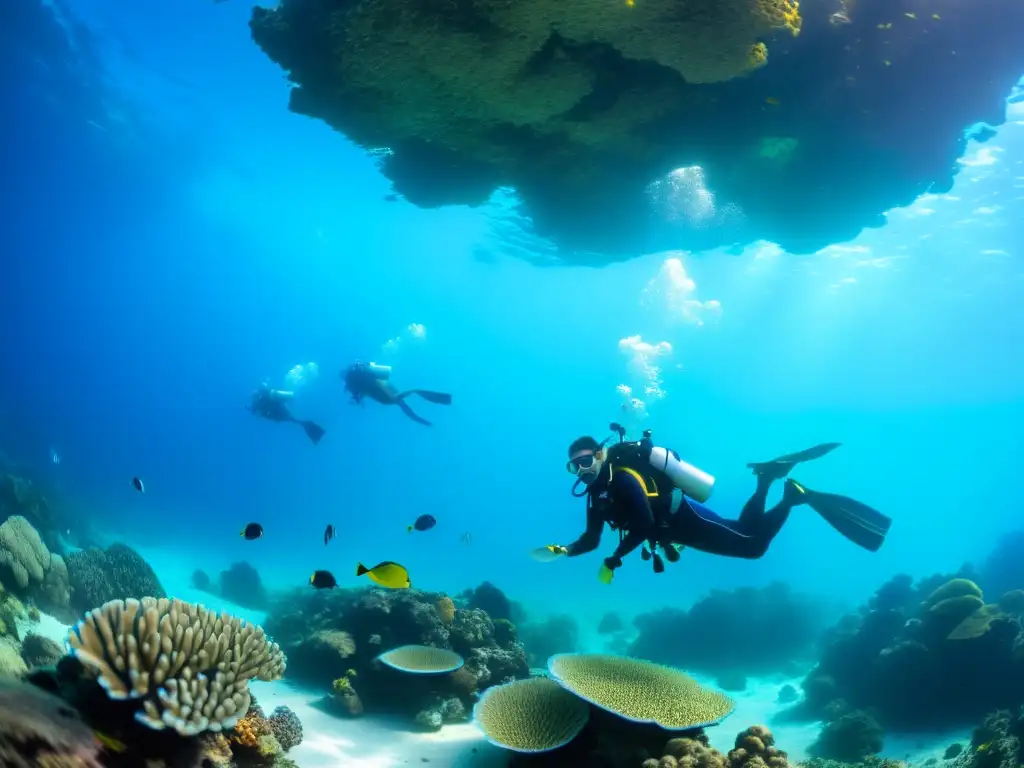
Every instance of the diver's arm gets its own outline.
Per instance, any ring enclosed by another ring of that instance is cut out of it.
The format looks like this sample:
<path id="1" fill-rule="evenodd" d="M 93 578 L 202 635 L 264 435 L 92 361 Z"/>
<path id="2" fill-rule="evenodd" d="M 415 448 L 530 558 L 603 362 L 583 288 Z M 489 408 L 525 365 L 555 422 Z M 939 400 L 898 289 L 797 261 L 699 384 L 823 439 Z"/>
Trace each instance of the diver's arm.
<path id="1" fill-rule="evenodd" d="M 604 524 L 604 521 L 588 502 L 586 530 L 576 541 L 566 547 L 566 555 L 570 557 L 586 554 L 596 549 L 599 544 Z"/>
<path id="2" fill-rule="evenodd" d="M 614 495 L 615 503 L 626 512 L 628 520 L 627 528 L 628 532 L 615 551 L 612 557 L 619 560 L 629 554 L 645 541 L 652 536 L 654 528 L 653 514 L 645 492 L 635 478 L 625 473 L 619 473 L 614 476 L 610 489 Z"/>

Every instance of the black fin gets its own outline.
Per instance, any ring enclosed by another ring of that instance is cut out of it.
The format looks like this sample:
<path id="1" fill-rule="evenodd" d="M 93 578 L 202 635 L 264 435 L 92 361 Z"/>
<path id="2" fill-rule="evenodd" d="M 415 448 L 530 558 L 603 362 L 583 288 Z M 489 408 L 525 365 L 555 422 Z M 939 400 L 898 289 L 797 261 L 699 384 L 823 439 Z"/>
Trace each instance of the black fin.
<path id="1" fill-rule="evenodd" d="M 790 479 L 786 486 L 784 498 L 799 504 L 806 504 L 819 514 L 826 522 L 845 537 L 859 546 L 872 552 L 878 551 L 884 542 L 892 522 L 891 518 L 861 502 L 841 495 L 813 491 Z"/>

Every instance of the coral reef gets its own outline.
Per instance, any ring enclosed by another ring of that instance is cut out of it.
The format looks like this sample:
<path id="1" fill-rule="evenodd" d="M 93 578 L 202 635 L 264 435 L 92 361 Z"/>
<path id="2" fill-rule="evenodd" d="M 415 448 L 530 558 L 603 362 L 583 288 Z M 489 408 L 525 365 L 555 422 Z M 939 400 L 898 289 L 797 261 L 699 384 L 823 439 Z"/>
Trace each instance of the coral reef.
<path id="1" fill-rule="evenodd" d="M 521 752 L 546 752 L 565 745 L 580 733 L 589 719 L 590 708 L 586 702 L 550 679 L 537 677 L 513 682 L 489 688 L 474 706 L 474 720 L 491 742 L 499 746 Z"/>
<path id="2" fill-rule="evenodd" d="M 169 727 L 184 735 L 232 727 L 251 704 L 247 681 L 255 677 L 265 681 L 278 679 L 284 674 L 285 660 L 278 646 L 268 641 L 262 629 L 224 614 L 219 615 L 202 607 L 176 600 L 147 598 L 111 601 L 91 611 L 72 630 L 67 641 L 76 659 L 97 674 L 98 680 L 112 700 L 135 699 L 143 705 L 135 718 L 157 731 Z"/>
<path id="3" fill-rule="evenodd" d="M 521 621 L 522 616 L 518 615 L 521 611 L 514 602 L 507 597 L 503 591 L 488 581 L 484 581 L 478 587 L 464 591 L 459 597 L 470 608 L 484 611 L 494 621 L 502 619 L 517 622 Z"/>
<path id="4" fill-rule="evenodd" d="M 606 709 L 632 721 L 657 724 L 669 730 L 682 730 L 702 727 L 718 723 L 731 713 L 735 705 L 731 699 L 718 691 L 703 687 L 680 670 L 626 657 L 596 654 L 560 654 L 549 659 L 548 668 L 552 678 L 565 688 L 598 707 Z"/>
<path id="5" fill-rule="evenodd" d="M 8 588 L 24 597 L 31 597 L 44 609 L 62 618 L 69 618 L 70 585 L 66 564 L 61 555 L 51 554 L 38 532 L 26 518 L 18 516 L 8 518 L 0 527 L 0 581 L 5 581 Z"/>
<path id="6" fill-rule="evenodd" d="M 804 698 L 791 713 L 799 717 L 835 719 L 858 710 L 869 710 L 885 730 L 906 730 L 962 726 L 975 722 L 987 711 L 1024 704 L 1024 654 L 1021 650 L 1021 625 L 1016 614 L 986 602 L 970 570 L 952 575 L 935 575 L 916 584 L 908 576 L 898 576 L 886 583 L 858 613 L 845 617 L 826 633 L 821 660 L 803 682 Z M 1003 603 L 1014 609 L 1017 597 L 1010 594 Z"/>
<path id="7" fill-rule="evenodd" d="M 71 606 L 78 616 L 95 607 L 113 600 L 149 597 L 163 598 L 166 594 L 155 573 L 140 555 L 127 545 L 116 543 L 104 550 L 96 548 L 73 553 L 68 556 L 66 564 L 72 592 Z"/>
<path id="8" fill-rule="evenodd" d="M 356 717 L 368 710 L 403 713 L 427 729 L 465 717 L 477 693 L 492 685 L 529 676 L 525 652 L 515 640 L 515 627 L 494 621 L 483 610 L 467 607 L 455 608 L 449 624 L 446 613 L 437 609 L 446 596 L 414 589 L 398 590 L 365 588 L 297 592 L 284 597 L 272 607 L 265 626 L 289 655 L 289 677 L 329 692 L 325 705 L 338 714 Z M 387 665 L 404 645 L 438 649 L 437 657 L 445 660 L 442 674 L 410 675 Z M 464 659 L 464 666 L 452 671 L 456 657 Z"/>
<path id="9" fill-rule="evenodd" d="M 28 667 L 43 667 L 54 666 L 65 653 L 60 645 L 48 638 L 29 632 L 21 643 L 21 656 Z"/>
<path id="10" fill-rule="evenodd" d="M 259 575 L 255 568 L 246 561 L 233 563 L 227 570 L 220 572 L 219 583 L 219 592 L 220 596 L 240 606 L 256 610 L 266 610 L 268 603 L 268 597 Z"/>
<path id="11" fill-rule="evenodd" d="M 445 674 L 453 672 L 461 668 L 464 663 L 462 657 L 452 651 L 431 646 L 413 645 L 405 645 L 390 650 L 377 657 L 380 662 L 398 671 L 416 674 Z"/>
<path id="12" fill-rule="evenodd" d="M 1005 121 L 1005 99 L 1024 66 L 1014 29 L 1024 28 L 1024 10 L 1016 0 L 986 0 L 979 9 L 956 0 L 932 0 L 925 15 L 914 0 L 859 0 L 842 24 L 831 23 L 836 5 L 782 0 L 648 0 L 631 5 L 588 0 L 411 4 L 405 0 L 285 0 L 271 8 L 254 8 L 250 24 L 252 38 L 295 84 L 288 101 L 291 111 L 323 120 L 361 146 L 376 151 L 396 191 L 418 207 L 483 203 L 497 187 L 514 187 L 538 233 L 554 239 L 565 256 L 595 264 L 641 255 L 635 243 L 645 242 L 645 253 L 672 248 L 695 250 L 762 239 L 805 253 L 853 237 L 864 226 L 881 226 L 883 211 L 908 203 L 925 189 L 949 189 L 967 125 Z M 712 184 L 712 212 L 708 220 L 685 214 L 685 198 L 698 193 L 673 179 L 671 173 L 698 165 Z M 938 104 L 925 93 L 945 94 Z"/>
<path id="13" fill-rule="evenodd" d="M 883 730 L 871 713 L 859 710 L 840 714 L 834 718 L 827 719 L 817 739 L 809 748 L 809 752 L 812 757 L 849 763 L 856 763 L 881 751 L 883 744 Z"/>
<path id="14" fill-rule="evenodd" d="M 60 551 L 60 539 L 61 521 L 51 506 L 42 489 L 28 478 L 10 474 L 0 475 L 0 522 L 11 517 L 20 516 L 27 520 L 39 534 L 49 551 Z"/>
<path id="15" fill-rule="evenodd" d="M 25 673 L 28 668 L 25 662 L 20 655 L 19 646 L 12 642 L 10 638 L 0 638 L 0 676 L 9 676 L 18 677 Z"/>
<path id="16" fill-rule="evenodd" d="M 742 588 L 729 591 L 715 590 L 695 603 L 688 611 L 667 608 L 637 616 L 635 620 L 639 635 L 629 648 L 628 654 L 660 663 L 679 666 L 716 676 L 720 685 L 731 690 L 745 688 L 745 676 L 792 672 L 810 666 L 816 642 L 823 628 L 823 610 L 814 600 L 793 593 L 786 584 L 775 583 L 761 588 Z M 722 636 L 731 638 L 727 644 L 720 641 Z M 707 627 L 716 627 L 714 632 L 707 631 Z"/>
<path id="17" fill-rule="evenodd" d="M 526 651 L 530 667 L 544 667 L 549 657 L 559 653 L 570 653 L 577 650 L 579 641 L 579 628 L 575 619 L 567 613 L 550 617 L 543 621 L 535 621 L 524 624 L 518 628 L 518 635 Z"/>
<path id="18" fill-rule="evenodd" d="M 286 706 L 278 706 L 267 719 L 271 731 L 280 744 L 282 748 L 286 752 L 301 743 L 303 736 L 303 730 L 301 722 L 292 710 Z"/>

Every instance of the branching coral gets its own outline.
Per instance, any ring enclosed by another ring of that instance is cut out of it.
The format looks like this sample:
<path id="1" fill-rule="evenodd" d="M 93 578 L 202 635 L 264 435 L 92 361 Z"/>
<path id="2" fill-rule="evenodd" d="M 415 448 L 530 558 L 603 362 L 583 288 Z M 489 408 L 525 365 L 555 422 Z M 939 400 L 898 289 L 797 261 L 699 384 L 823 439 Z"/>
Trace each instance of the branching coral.
<path id="1" fill-rule="evenodd" d="M 158 730 L 170 726 L 185 735 L 231 727 L 249 708 L 250 696 L 247 685 L 250 679 L 277 680 L 283 675 L 286 660 L 277 645 L 270 642 L 261 628 L 222 613 L 218 615 L 201 606 L 174 600 L 145 598 L 141 600 L 113 601 L 91 611 L 72 630 L 67 641 L 74 656 L 98 675 L 99 681 L 112 699 L 141 699 L 144 709 L 135 716 L 140 722 Z"/>

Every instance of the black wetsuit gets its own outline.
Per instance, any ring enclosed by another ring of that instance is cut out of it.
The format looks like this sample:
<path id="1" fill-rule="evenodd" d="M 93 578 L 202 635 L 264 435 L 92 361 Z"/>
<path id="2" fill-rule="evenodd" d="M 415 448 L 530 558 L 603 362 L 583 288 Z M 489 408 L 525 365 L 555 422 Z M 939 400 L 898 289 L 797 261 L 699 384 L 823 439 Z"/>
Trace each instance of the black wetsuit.
<path id="1" fill-rule="evenodd" d="M 386 375 L 378 375 L 367 365 L 357 362 L 339 374 L 344 381 L 346 390 L 351 393 L 353 402 L 360 405 L 365 397 L 384 405 L 397 405 L 409 419 L 426 426 L 432 426 L 431 422 L 415 413 L 405 401 L 410 395 L 416 395 L 432 403 L 450 406 L 452 400 L 451 395 L 425 390 L 411 390 L 404 392 L 397 391 L 387 379 Z"/>
<path id="2" fill-rule="evenodd" d="M 785 500 L 766 512 L 766 497 L 772 481 L 758 476 L 758 488 L 744 506 L 739 518 L 734 520 L 722 518 L 702 504 L 684 496 L 677 510 L 671 510 L 671 494 L 666 489 L 656 497 L 648 497 L 645 487 L 629 472 L 606 465 L 588 491 L 586 530 L 578 540 L 567 547 L 569 556 L 578 556 L 592 551 L 598 546 L 605 522 L 624 533 L 612 559 L 620 560 L 648 540 L 666 545 L 674 543 L 712 554 L 755 560 L 764 555 L 771 542 L 785 523 L 794 504 Z"/>
<path id="3" fill-rule="evenodd" d="M 272 390 L 259 390 L 253 394 L 252 402 L 247 408 L 255 415 L 277 423 L 292 422 L 300 425 L 314 444 L 318 443 L 325 433 L 324 429 L 312 421 L 298 419 L 293 416 L 283 400 L 275 396 Z"/>

